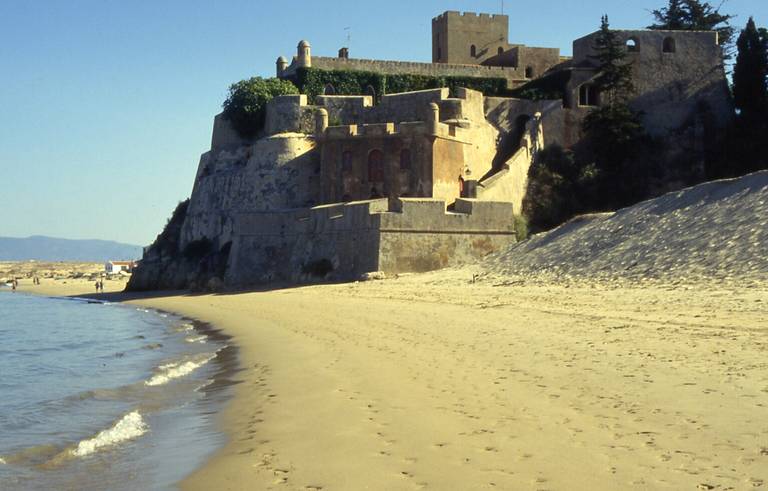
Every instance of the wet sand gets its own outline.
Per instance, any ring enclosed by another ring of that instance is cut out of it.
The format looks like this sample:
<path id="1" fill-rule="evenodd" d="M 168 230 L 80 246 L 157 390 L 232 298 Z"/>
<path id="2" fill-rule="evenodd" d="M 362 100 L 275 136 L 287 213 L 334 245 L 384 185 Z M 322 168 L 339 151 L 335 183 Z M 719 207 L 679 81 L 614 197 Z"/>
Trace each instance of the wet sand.
<path id="1" fill-rule="evenodd" d="M 230 441 L 215 457 L 181 484 L 186 489 L 750 489 L 768 485 L 768 293 L 765 288 L 734 289 L 711 284 L 676 287 L 615 288 L 594 283 L 567 286 L 471 283 L 472 270 L 465 269 L 372 282 L 302 287 L 220 295 L 153 294 L 140 298 L 105 293 L 105 298 L 126 300 L 210 322 L 238 344 L 241 368 L 233 399 L 220 417 Z M 34 291 L 52 295 L 91 293 L 89 284 L 45 282 Z"/>

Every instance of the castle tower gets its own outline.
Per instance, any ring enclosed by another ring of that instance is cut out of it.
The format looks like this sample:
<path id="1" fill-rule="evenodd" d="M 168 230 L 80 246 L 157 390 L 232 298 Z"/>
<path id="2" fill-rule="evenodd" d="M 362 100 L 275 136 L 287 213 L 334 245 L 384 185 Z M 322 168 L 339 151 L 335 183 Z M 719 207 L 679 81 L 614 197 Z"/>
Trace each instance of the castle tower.
<path id="1" fill-rule="evenodd" d="M 285 70 L 288 66 L 288 63 L 286 59 L 282 56 L 281 56 L 277 59 L 276 64 L 276 75 L 279 79 L 280 78 Z"/>
<path id="2" fill-rule="evenodd" d="M 296 59 L 298 67 L 311 67 L 311 47 L 308 41 L 304 40 L 301 40 L 298 45 L 297 50 L 297 59 Z"/>
<path id="3" fill-rule="evenodd" d="M 487 59 L 507 51 L 510 47 L 508 40 L 509 19 L 508 15 L 477 14 L 472 12 L 447 11 L 432 20 L 432 63 L 475 64 L 480 64 Z"/>

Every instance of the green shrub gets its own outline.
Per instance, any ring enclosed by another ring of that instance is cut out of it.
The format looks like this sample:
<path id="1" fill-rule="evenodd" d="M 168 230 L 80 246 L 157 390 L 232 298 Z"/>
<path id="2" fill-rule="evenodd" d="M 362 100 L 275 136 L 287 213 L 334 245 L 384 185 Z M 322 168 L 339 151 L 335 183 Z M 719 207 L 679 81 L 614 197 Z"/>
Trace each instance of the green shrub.
<path id="1" fill-rule="evenodd" d="M 535 100 L 560 100 L 564 99 L 566 88 L 571 76 L 571 72 L 567 70 L 563 70 L 533 80 L 521 86 L 514 89 L 510 92 L 510 96 L 522 99 Z"/>
<path id="2" fill-rule="evenodd" d="M 514 215 L 514 220 L 516 237 L 517 241 L 522 241 L 527 239 L 529 235 L 528 224 L 527 218 L 523 215 Z"/>
<path id="3" fill-rule="evenodd" d="M 326 70 L 315 68 L 302 68 L 297 71 L 297 85 L 301 92 L 307 95 L 310 102 L 314 102 L 316 97 L 323 94 L 326 87 L 332 85 L 336 95 L 355 95 L 368 94 L 372 88 L 378 101 L 383 94 L 388 94 L 447 87 L 454 93 L 458 87 L 462 87 L 479 91 L 488 96 L 496 96 L 507 95 L 506 80 L 502 78 L 456 77 L 437 77 L 407 74 L 386 74 L 362 71 Z"/>
<path id="4" fill-rule="evenodd" d="M 300 90 L 290 81 L 273 78 L 254 77 L 249 79 L 240 81 L 230 86 L 228 96 L 223 105 L 223 115 L 232 125 L 235 130 L 244 138 L 250 138 L 254 136 L 263 128 L 265 120 L 267 103 L 276 96 L 283 95 L 298 94 Z"/>

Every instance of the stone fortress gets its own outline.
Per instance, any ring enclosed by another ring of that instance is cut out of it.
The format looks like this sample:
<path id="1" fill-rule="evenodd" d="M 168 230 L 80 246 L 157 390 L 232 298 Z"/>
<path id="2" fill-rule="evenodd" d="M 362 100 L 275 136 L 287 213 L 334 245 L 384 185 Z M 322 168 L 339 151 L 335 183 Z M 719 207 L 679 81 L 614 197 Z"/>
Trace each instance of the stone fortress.
<path id="1" fill-rule="evenodd" d="M 530 166 L 540 148 L 555 143 L 568 148 L 580 140 L 580 121 L 601 99 L 593 84 L 598 73 L 591 55 L 595 32 L 573 42 L 573 58 L 562 57 L 557 48 L 540 48 L 508 43 L 508 16 L 446 12 L 432 20 L 432 63 L 353 59 L 343 47 L 337 57 L 312 56 L 309 42 L 301 41 L 291 62 L 280 56 L 276 62 L 277 77 L 294 81 L 299 69 L 350 70 L 392 74 L 504 78 L 509 89 L 544 82 L 557 85 L 563 97 L 538 101 L 508 97 L 488 97 L 470 89 L 458 89 L 452 95 L 447 88 L 395 94 L 334 95 L 333 86 L 310 102 L 305 95 L 275 97 L 267 106 L 265 131 L 255 140 L 242 139 L 221 115 L 215 116 L 211 148 L 201 158 L 180 239 L 181 249 L 200 240 L 210 241 L 225 285 L 236 287 L 279 280 L 302 281 L 315 277 L 346 279 L 374 271 L 389 273 L 432 270 L 477 259 L 517 241 L 514 216 L 520 214 Z M 726 123 L 733 113 L 716 32 L 617 30 L 626 43 L 637 92 L 631 103 L 641 114 L 651 134 L 678 132 L 682 147 L 699 145 L 705 129 L 715 131 Z M 134 287 L 185 287 L 194 273 L 175 271 L 173 279 L 162 278 L 161 258 L 148 251 L 135 276 Z"/>

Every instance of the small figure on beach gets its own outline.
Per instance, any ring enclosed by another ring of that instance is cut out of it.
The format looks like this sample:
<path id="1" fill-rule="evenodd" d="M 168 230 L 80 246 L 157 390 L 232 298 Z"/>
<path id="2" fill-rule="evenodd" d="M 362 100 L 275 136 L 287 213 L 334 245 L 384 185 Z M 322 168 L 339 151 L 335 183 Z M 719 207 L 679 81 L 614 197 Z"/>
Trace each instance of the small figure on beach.
<path id="1" fill-rule="evenodd" d="M 15 292 L 17 288 L 18 284 L 18 280 L 14 277 L 11 282 L 12 286 L 12 291 Z"/>
<path id="2" fill-rule="evenodd" d="M 100 287 L 100 281 L 98 280 L 96 280 L 95 285 L 95 289 L 98 294 Z"/>

